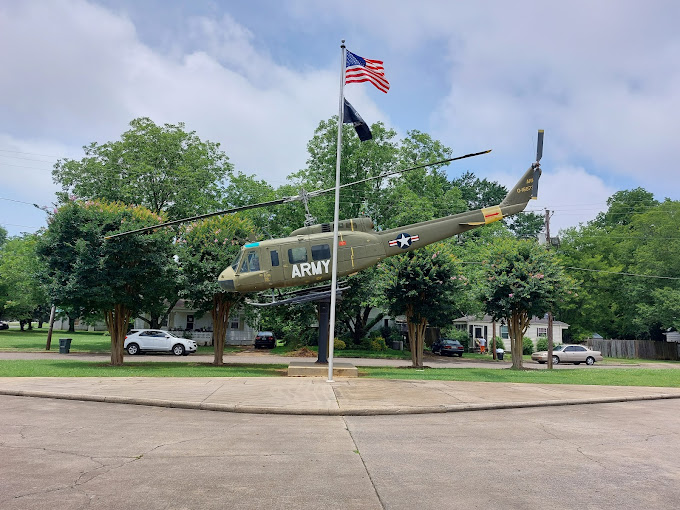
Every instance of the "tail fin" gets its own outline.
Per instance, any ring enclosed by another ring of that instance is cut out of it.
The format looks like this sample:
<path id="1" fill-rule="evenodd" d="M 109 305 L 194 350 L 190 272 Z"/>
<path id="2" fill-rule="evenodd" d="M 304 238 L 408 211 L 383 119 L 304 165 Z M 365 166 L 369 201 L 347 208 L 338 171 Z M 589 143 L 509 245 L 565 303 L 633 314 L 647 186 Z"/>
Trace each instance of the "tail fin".
<path id="1" fill-rule="evenodd" d="M 513 189 L 512 188 L 501 203 L 499 207 L 506 207 L 514 205 L 526 205 L 529 201 L 529 200 L 537 198 L 538 182 L 541 174 L 541 170 L 538 164 L 534 163 L 517 183 Z"/>

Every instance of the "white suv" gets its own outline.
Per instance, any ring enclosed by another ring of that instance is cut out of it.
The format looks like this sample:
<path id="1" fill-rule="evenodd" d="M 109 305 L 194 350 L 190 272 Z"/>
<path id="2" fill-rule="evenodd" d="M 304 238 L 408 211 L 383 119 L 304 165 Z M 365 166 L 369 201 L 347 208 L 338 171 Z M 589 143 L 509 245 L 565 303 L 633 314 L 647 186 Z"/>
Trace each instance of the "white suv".
<path id="1" fill-rule="evenodd" d="M 177 337 L 166 331 L 150 329 L 136 329 L 130 331 L 127 335 L 124 342 L 124 348 L 129 355 L 135 355 L 141 352 L 171 352 L 177 356 L 186 355 L 197 351 L 197 345 L 195 341 Z"/>

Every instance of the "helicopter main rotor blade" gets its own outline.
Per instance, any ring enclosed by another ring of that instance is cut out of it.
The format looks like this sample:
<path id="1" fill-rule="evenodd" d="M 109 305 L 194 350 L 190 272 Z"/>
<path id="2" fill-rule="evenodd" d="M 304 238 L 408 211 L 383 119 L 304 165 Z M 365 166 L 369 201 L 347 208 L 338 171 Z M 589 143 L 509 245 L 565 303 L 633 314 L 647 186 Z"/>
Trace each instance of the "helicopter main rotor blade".
<path id="1" fill-rule="evenodd" d="M 181 219 L 171 221 L 147 227 L 106 236 L 105 239 L 110 239 L 130 234 L 146 232 L 158 228 L 165 227 L 220 215 L 233 213 L 256 208 L 277 205 L 294 200 L 296 197 L 285 197 L 283 198 L 271 201 L 232 208 Z"/>
<path id="2" fill-rule="evenodd" d="M 430 166 L 447 163 L 454 161 L 476 156 L 490 153 L 492 151 L 490 150 L 474 153 L 429 163 L 422 164 L 407 168 L 379 174 L 378 176 L 369 177 L 364 179 L 341 185 L 338 187 L 343 188 L 371 180 L 382 178 Z M 330 188 L 307 193 L 310 196 L 314 196 L 333 191 L 336 189 L 334 188 Z"/>
<path id="3" fill-rule="evenodd" d="M 302 200 L 302 195 L 296 195 L 261 203 L 237 207 L 171 221 L 143 228 L 105 236 L 105 239 L 110 239 L 127 235 L 146 232 L 159 228 L 207 218 L 214 216 L 233 213 L 261 207 L 264 207 Z M 390 172 L 385 172 L 380 175 L 345 184 L 340 186 L 341 188 L 375 179 L 381 178 L 413 170 L 450 162 L 489 153 L 492 151 L 490 150 L 474 153 L 429 163 L 426 163 L 403 169 Z M 307 196 L 315 196 L 330 192 L 335 190 L 335 188 L 330 188 L 323 190 L 319 190 L 307 193 Z"/>

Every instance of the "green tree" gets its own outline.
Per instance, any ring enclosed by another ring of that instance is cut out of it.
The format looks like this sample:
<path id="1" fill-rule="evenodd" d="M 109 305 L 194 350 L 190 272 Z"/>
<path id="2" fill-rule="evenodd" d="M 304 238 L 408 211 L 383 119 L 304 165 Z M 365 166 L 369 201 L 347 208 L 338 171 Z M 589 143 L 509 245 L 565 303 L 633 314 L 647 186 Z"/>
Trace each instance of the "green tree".
<path id="1" fill-rule="evenodd" d="M 220 209 L 223 193 L 224 181 L 232 169 L 227 157 L 219 148 L 219 144 L 202 140 L 192 131 L 186 131 L 184 123 L 156 125 L 150 118 L 138 118 L 131 121 L 129 130 L 123 133 L 120 140 L 99 144 L 95 142 L 83 147 L 86 156 L 79 160 L 63 159 L 54 164 L 53 181 L 62 187 L 62 197 L 73 196 L 83 199 L 111 201 L 140 205 L 149 209 L 156 214 L 163 212 L 171 221 Z M 174 274 L 167 273 L 165 281 L 155 280 L 158 299 L 155 303 L 149 300 L 147 310 L 141 310 L 138 317 L 148 323 L 149 327 L 157 328 L 175 305 L 180 291 L 179 282 Z"/>
<path id="2" fill-rule="evenodd" d="M 235 292 L 225 292 L 217 282 L 218 275 L 233 262 L 240 250 L 240 242 L 253 232 L 254 228 L 250 221 L 235 214 L 209 218 L 195 223 L 184 225 L 180 233 L 178 254 L 183 274 L 185 296 L 194 308 L 200 313 L 210 312 L 213 324 L 214 365 L 223 365 L 223 354 L 229 318 L 233 311 L 243 300 L 243 295 Z"/>
<path id="3" fill-rule="evenodd" d="M 533 316 L 542 317 L 549 311 L 553 310 L 558 302 L 573 292 L 573 283 L 565 274 L 555 255 L 531 241 L 507 239 L 497 243 L 490 247 L 483 265 L 487 276 L 482 287 L 482 297 L 485 301 L 485 311 L 497 321 L 503 320 L 508 326 L 511 341 L 512 369 L 522 369 L 523 338 Z"/>
<path id="4" fill-rule="evenodd" d="M 7 230 L 0 226 L 0 249 L 4 245 L 7 240 L 8 234 Z"/>
<path id="5" fill-rule="evenodd" d="M 80 160 L 63 159 L 54 164 L 53 181 L 62 187 L 63 192 L 84 199 L 95 199 L 141 205 L 157 214 L 163 211 L 172 220 L 207 212 L 219 206 L 222 193 L 223 182 L 231 168 L 228 158 L 219 148 L 219 144 L 201 140 L 193 131 L 187 132 L 183 123 L 158 126 L 150 118 L 137 118 L 130 122 L 131 129 L 123 133 L 120 140 L 99 144 L 95 142 L 83 147 L 86 156 Z"/>
<path id="6" fill-rule="evenodd" d="M 427 326 L 446 326 L 455 318 L 463 313 L 459 303 L 464 301 L 463 295 L 468 284 L 467 279 L 462 275 L 450 246 L 444 243 L 437 243 L 407 253 L 386 259 L 380 266 L 385 302 L 390 314 L 394 317 L 402 315 L 406 317 L 413 367 L 422 367 L 425 330 Z"/>
<path id="7" fill-rule="evenodd" d="M 35 317 L 39 307 L 46 305 L 48 299 L 38 278 L 40 270 L 40 262 L 36 253 L 37 236 L 33 235 L 9 239 L 0 250 L 0 315 L 20 321 L 21 329 Z"/>
<path id="8" fill-rule="evenodd" d="M 372 267 L 347 278 L 344 283 L 350 288 L 342 294 L 342 299 L 338 301 L 337 322 L 343 326 L 351 336 L 354 345 L 358 345 L 371 329 L 383 319 L 385 313 L 381 312 L 371 318 L 371 313 L 375 307 L 379 305 L 381 297 L 380 287 L 378 279 L 380 274 L 376 267 Z"/>
<path id="9" fill-rule="evenodd" d="M 633 217 L 637 214 L 643 213 L 659 204 L 654 198 L 653 194 L 639 187 L 632 190 L 627 190 L 619 191 L 607 199 L 608 211 L 599 214 L 593 223 L 597 226 L 606 228 L 611 227 L 627 225 L 631 222 Z"/>
<path id="10" fill-rule="evenodd" d="M 124 339 L 131 318 L 157 301 L 156 282 L 164 279 L 175 263 L 173 259 L 172 232 L 162 229 L 154 233 L 123 236 L 107 240 L 104 236 L 162 222 L 166 218 L 139 206 L 128 206 L 120 203 L 92 202 L 65 202 L 50 219 L 48 228 L 38 242 L 37 253 L 44 259 L 46 267 L 45 278 L 50 296 L 56 305 L 82 311 L 85 316 L 104 316 L 111 339 L 111 365 L 122 365 Z"/>

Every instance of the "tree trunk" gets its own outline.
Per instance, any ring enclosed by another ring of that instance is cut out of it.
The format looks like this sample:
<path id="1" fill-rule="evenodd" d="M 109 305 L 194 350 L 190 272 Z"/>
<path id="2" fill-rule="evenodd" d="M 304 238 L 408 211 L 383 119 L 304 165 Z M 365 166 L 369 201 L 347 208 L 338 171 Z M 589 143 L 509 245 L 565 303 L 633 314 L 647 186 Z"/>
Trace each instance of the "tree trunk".
<path id="1" fill-rule="evenodd" d="M 423 368 L 423 353 L 424 339 L 427 322 L 425 318 L 416 319 L 416 322 L 412 322 L 412 307 L 408 306 L 406 315 L 412 360 L 412 366 L 415 368 Z"/>
<path id="2" fill-rule="evenodd" d="M 228 293 L 220 293 L 213 296 L 213 308 L 211 312 L 213 325 L 213 333 L 214 359 L 213 364 L 217 366 L 223 365 L 223 355 L 226 336 L 228 325 L 230 311 L 234 303 Z"/>
<path id="3" fill-rule="evenodd" d="M 105 313 L 106 324 L 111 338 L 111 365 L 116 366 L 122 366 L 124 359 L 124 341 L 127 331 L 128 325 L 131 315 L 130 311 L 123 304 L 115 304 L 113 310 L 107 310 Z"/>
<path id="4" fill-rule="evenodd" d="M 511 341 L 512 369 L 523 370 L 523 337 L 528 327 L 529 323 L 526 311 L 513 311 L 511 316 L 507 319 Z"/>

